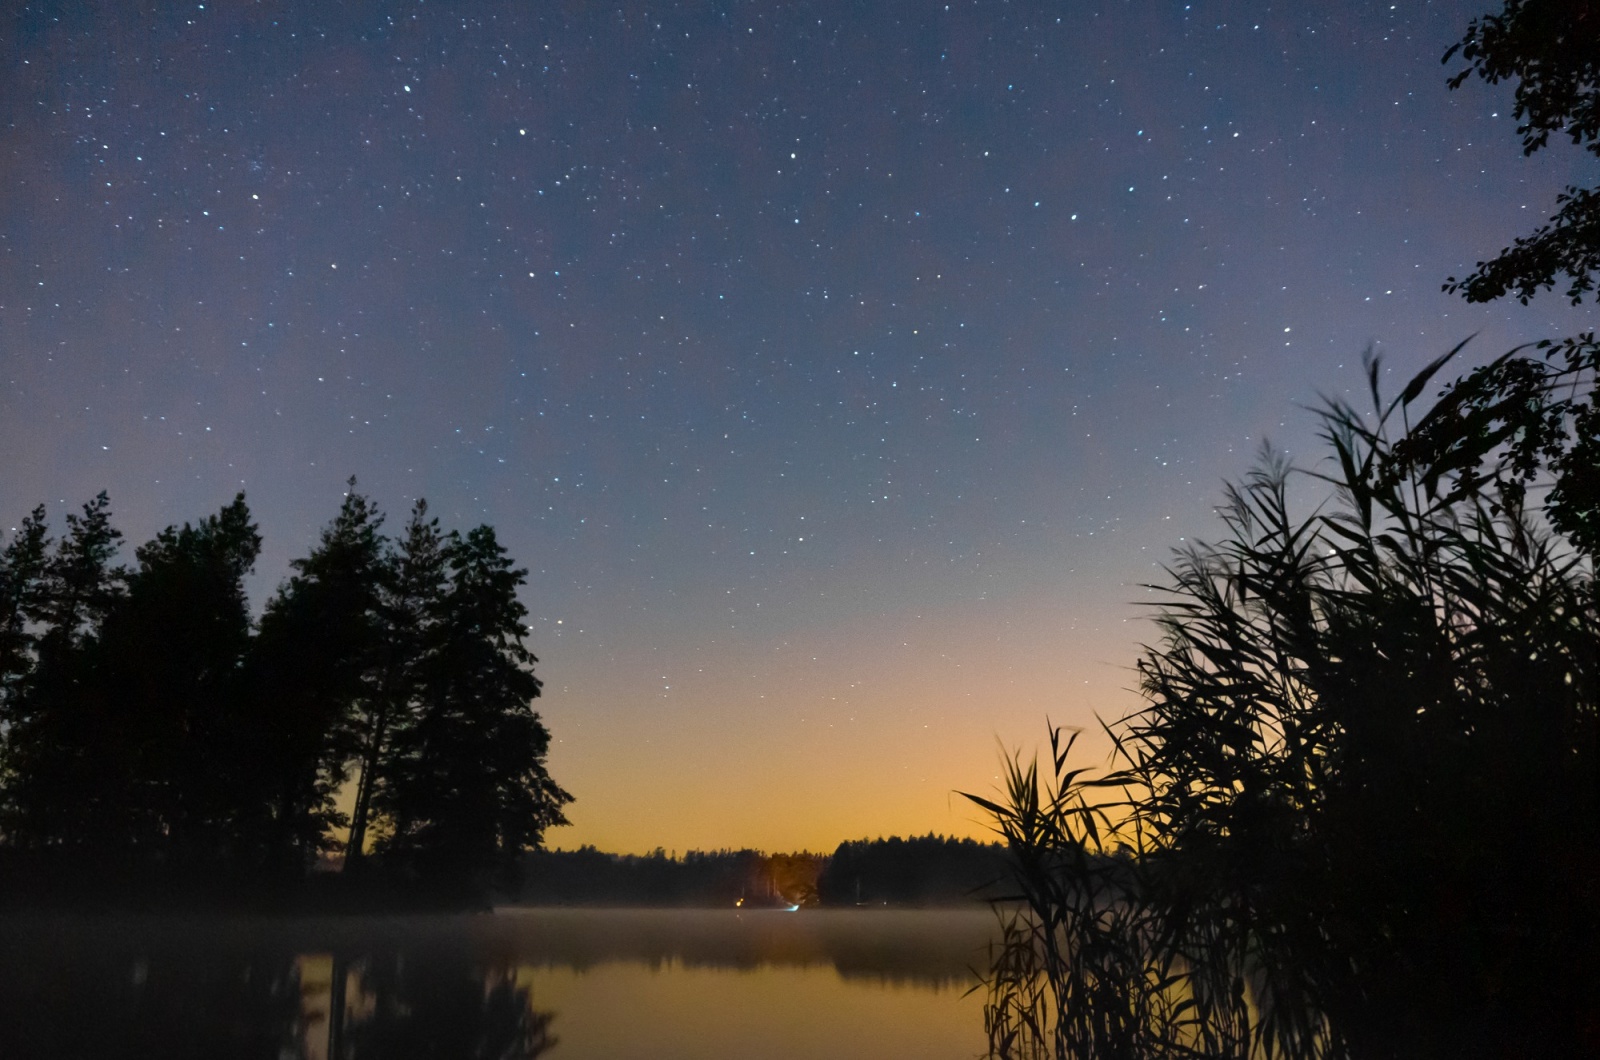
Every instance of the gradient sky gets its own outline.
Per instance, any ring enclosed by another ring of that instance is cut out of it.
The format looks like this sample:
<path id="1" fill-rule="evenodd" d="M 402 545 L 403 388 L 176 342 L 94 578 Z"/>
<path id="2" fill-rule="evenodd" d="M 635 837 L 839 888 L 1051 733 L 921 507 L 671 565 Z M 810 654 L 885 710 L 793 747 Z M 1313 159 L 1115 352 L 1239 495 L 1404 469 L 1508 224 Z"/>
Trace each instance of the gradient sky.
<path id="1" fill-rule="evenodd" d="M 1491 2 L 585 3 L 529 0 L 25 3 L 0 23 L 0 528 L 46 501 L 54 521 L 104 487 L 131 544 L 246 493 L 267 542 L 252 589 L 257 607 L 334 512 L 351 473 L 397 523 L 420 496 L 453 528 L 489 521 L 530 575 L 526 595 L 556 778 L 578 797 L 552 845 L 631 850 L 736 847 L 831 849 L 841 839 L 896 833 L 983 834 L 983 822 L 952 790 L 991 791 L 999 746 L 1032 748 L 1050 719 L 1082 725 L 1129 710 L 1147 583 L 1183 537 L 1209 535 L 1222 481 L 1246 470 L 1264 437 L 1309 460 L 1316 396 L 1361 390 L 1361 351 L 1377 342 L 1395 382 L 1473 332 L 1476 357 L 1596 323 L 1557 297 L 1476 307 L 1440 293 L 1440 284 L 1546 218 L 1564 182 L 1593 183 L 1585 156 L 1565 145 L 1522 159 L 1504 86 L 1447 92 L 1440 55 Z"/>

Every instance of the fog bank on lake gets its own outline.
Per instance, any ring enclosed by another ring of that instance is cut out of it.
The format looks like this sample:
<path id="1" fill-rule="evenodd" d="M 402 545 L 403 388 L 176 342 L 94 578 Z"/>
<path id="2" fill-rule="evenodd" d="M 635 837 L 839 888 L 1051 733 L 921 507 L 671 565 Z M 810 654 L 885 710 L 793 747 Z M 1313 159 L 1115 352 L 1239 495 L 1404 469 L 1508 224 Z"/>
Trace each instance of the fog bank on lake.
<path id="1" fill-rule="evenodd" d="M 971 1057 L 983 1049 L 981 998 L 963 994 L 985 962 L 995 920 L 985 908 L 959 911 L 858 910 L 807 911 L 515 909 L 480 916 L 296 919 L 224 917 L 55 917 L 0 920 L 0 1055 L 12 1057 L 153 1055 L 322 1058 L 463 1055 L 586 1057 Z"/>

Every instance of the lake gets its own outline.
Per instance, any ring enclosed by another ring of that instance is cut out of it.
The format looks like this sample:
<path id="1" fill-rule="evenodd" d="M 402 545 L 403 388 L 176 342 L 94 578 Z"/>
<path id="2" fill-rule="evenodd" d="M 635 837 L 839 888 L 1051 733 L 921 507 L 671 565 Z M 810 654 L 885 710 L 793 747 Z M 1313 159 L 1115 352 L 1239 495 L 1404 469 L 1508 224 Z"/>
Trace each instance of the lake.
<path id="1" fill-rule="evenodd" d="M 981 993 L 967 994 L 996 926 L 988 910 L 624 910 L 512 908 L 477 916 L 297 919 L 225 917 L 50 917 L 0 920 L 0 1058 L 235 1058 L 330 1060 L 467 1057 L 578 1060 L 772 1058 L 847 1060 L 969 1060 L 984 1053 Z"/>

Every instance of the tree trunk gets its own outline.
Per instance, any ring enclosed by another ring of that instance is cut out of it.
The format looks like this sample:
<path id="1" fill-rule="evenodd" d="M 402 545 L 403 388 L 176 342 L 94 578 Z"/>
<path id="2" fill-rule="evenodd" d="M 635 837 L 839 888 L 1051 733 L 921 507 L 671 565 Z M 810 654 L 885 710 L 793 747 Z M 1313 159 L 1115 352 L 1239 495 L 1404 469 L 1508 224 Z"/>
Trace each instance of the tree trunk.
<path id="1" fill-rule="evenodd" d="M 345 854 L 344 872 L 351 872 L 355 864 L 363 859 L 374 779 L 380 759 L 390 711 L 384 708 L 375 719 L 371 737 L 362 759 L 355 802 L 352 812 L 351 826 Z"/>

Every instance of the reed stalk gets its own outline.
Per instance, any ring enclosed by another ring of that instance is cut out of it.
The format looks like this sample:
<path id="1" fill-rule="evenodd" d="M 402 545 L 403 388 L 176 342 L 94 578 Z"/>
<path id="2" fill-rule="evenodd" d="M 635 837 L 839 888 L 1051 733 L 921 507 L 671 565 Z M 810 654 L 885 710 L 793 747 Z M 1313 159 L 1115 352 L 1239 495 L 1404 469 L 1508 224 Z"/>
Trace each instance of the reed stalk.
<path id="1" fill-rule="evenodd" d="M 1145 706 L 1107 726 L 1117 751 L 1106 773 L 1068 767 L 1075 737 L 1050 728 L 1050 768 L 1007 756 L 1005 790 L 994 800 L 968 796 L 988 813 L 1015 856 L 1015 888 L 986 982 L 991 1055 L 1018 1058 L 1515 1056 L 1534 1043 L 1581 1039 L 1600 1047 L 1600 1023 L 1583 968 L 1595 941 L 1600 892 L 1600 636 L 1587 511 L 1578 509 L 1570 453 L 1593 443 L 1597 418 L 1572 396 L 1593 394 L 1592 363 L 1580 389 L 1527 386 L 1528 368 L 1512 364 L 1506 400 L 1479 378 L 1477 399 L 1451 392 L 1413 427 L 1410 409 L 1447 354 L 1385 404 L 1370 362 L 1371 414 L 1331 401 L 1321 411 L 1329 460 L 1305 472 L 1269 456 L 1225 497 L 1222 538 L 1176 554 L 1155 621 L 1161 637 L 1136 666 Z M 1320 506 L 1302 515 L 1291 500 L 1299 474 L 1328 490 Z M 1545 432 L 1533 457 L 1517 447 L 1521 420 Z M 1550 519 L 1541 504 L 1550 495 L 1568 506 Z"/>

